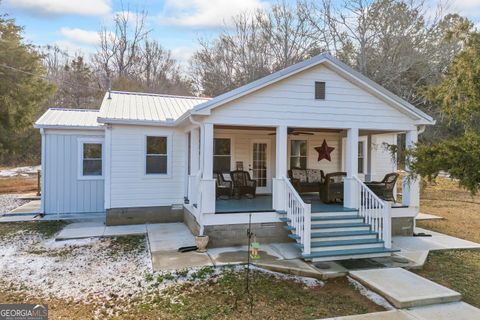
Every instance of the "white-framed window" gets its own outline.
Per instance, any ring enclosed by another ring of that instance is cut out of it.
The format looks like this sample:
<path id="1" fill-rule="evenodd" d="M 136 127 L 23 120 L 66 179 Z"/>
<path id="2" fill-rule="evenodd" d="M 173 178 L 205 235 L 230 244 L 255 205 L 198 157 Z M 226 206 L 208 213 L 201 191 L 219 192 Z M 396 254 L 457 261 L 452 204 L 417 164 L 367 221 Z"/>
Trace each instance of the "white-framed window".
<path id="1" fill-rule="evenodd" d="M 167 175 L 169 167 L 168 149 L 169 138 L 166 136 L 146 136 L 146 145 L 145 152 L 146 150 L 145 161 L 145 175 Z"/>
<path id="2" fill-rule="evenodd" d="M 82 138 L 78 140 L 78 153 L 79 157 L 78 166 L 78 178 L 82 180 L 95 179 L 103 179 L 104 165 L 103 156 L 104 152 L 103 143 L 103 139 L 93 138 Z"/>
<path id="3" fill-rule="evenodd" d="M 222 173 L 231 171 L 231 139 L 227 138 L 214 138 L 213 166 L 213 171 L 216 172 L 222 172 Z"/>
<path id="4" fill-rule="evenodd" d="M 307 140 L 291 140 L 290 143 L 290 169 L 295 168 L 307 169 Z"/>

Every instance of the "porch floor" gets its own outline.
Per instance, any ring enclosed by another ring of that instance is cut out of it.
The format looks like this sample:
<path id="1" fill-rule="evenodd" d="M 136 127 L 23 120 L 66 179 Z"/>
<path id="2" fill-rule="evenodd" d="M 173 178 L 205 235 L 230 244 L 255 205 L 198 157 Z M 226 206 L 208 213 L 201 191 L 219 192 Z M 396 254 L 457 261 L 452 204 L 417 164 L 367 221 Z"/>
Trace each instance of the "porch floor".
<path id="1" fill-rule="evenodd" d="M 254 199 L 249 199 L 245 197 L 238 199 L 233 198 L 229 199 L 216 199 L 216 214 L 229 213 L 263 212 L 275 211 L 272 207 L 272 195 L 268 194 L 269 195 L 257 195 Z M 301 196 L 305 202 L 311 204 L 312 213 L 323 212 L 336 212 L 355 211 L 355 210 L 343 207 L 343 205 L 339 203 L 331 204 L 326 204 L 320 201 L 318 194 L 306 194 Z"/>

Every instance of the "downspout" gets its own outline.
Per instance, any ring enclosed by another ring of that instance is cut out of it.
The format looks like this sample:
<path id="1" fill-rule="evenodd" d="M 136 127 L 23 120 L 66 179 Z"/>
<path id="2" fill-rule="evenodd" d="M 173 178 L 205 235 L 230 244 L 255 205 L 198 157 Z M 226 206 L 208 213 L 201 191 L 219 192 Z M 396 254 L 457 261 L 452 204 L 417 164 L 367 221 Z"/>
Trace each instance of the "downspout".
<path id="1" fill-rule="evenodd" d="M 41 195 L 40 193 L 41 199 L 41 213 L 45 214 L 46 191 L 46 183 L 45 185 L 46 177 L 46 141 L 45 132 L 43 128 L 40 128 L 41 140 L 41 191 L 40 189 Z"/>
<path id="2" fill-rule="evenodd" d="M 203 170 L 204 162 L 203 158 L 204 146 L 204 140 L 205 142 L 203 124 L 193 119 L 192 115 L 189 115 L 189 121 L 194 125 L 199 128 L 200 128 L 200 150 L 199 169 L 197 173 L 197 177 L 201 177 L 203 174 Z M 204 230 L 203 217 L 201 209 L 202 206 L 200 201 L 200 204 L 198 210 L 199 235 L 199 236 L 203 236 L 204 234 Z M 200 192 L 200 199 L 201 201 L 201 193 L 199 189 L 197 192 Z"/>

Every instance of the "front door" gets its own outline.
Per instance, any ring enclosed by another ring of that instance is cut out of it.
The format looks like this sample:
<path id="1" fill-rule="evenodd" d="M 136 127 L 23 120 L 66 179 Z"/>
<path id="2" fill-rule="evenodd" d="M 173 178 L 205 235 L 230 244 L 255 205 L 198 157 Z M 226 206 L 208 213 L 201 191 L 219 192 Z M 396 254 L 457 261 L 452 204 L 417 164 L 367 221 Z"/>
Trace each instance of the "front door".
<path id="1" fill-rule="evenodd" d="M 259 140 L 257 141 L 253 141 L 251 146 L 252 154 L 251 164 L 249 167 L 250 173 L 253 179 L 257 181 L 257 193 L 271 193 L 271 172 L 269 155 L 270 149 L 268 141 L 263 141 Z"/>

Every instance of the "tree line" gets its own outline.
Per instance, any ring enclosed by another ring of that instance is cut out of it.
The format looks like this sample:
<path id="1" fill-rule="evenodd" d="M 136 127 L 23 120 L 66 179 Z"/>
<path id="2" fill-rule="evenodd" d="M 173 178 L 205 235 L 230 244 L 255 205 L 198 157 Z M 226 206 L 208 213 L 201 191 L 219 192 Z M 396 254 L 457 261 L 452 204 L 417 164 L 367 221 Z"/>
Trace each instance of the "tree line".
<path id="1" fill-rule="evenodd" d="M 452 119 L 461 115 L 468 120 L 478 104 L 477 96 L 473 97 L 472 107 L 464 113 L 458 113 L 456 107 L 464 106 L 465 97 L 475 86 L 462 91 L 459 84 L 471 73 L 469 81 L 476 82 L 479 70 L 469 68 L 466 62 L 461 65 L 469 70 L 465 72 L 458 68 L 459 60 L 474 49 L 477 33 L 470 20 L 439 6 L 434 10 L 421 0 L 345 0 L 341 2 L 304 0 L 289 4 L 281 0 L 267 9 L 240 13 L 213 38 L 199 39 L 198 48 L 186 66 L 175 60 L 170 52 L 151 36 L 151 31 L 146 24 L 147 12 L 142 11 L 132 12 L 124 11 L 114 17 L 113 27 L 99 30 L 100 42 L 95 53 L 88 57 L 80 55 L 72 56 L 56 46 L 33 47 L 22 40 L 22 29 L 7 15 L 2 16 L 0 22 L 0 92 L 2 99 L 0 107 L 0 162 L 39 161 L 38 135 L 30 128 L 33 122 L 47 107 L 98 108 L 107 89 L 187 95 L 215 96 L 255 80 L 320 53 L 328 52 L 376 82 L 430 114 L 437 120 L 437 125 L 420 136 L 424 145 L 438 144 L 447 139 L 461 138 L 472 127 L 465 124 L 465 119 Z M 445 83 L 456 69 L 459 78 Z M 455 98 L 443 96 L 451 93 L 452 86 L 457 90 Z"/>

